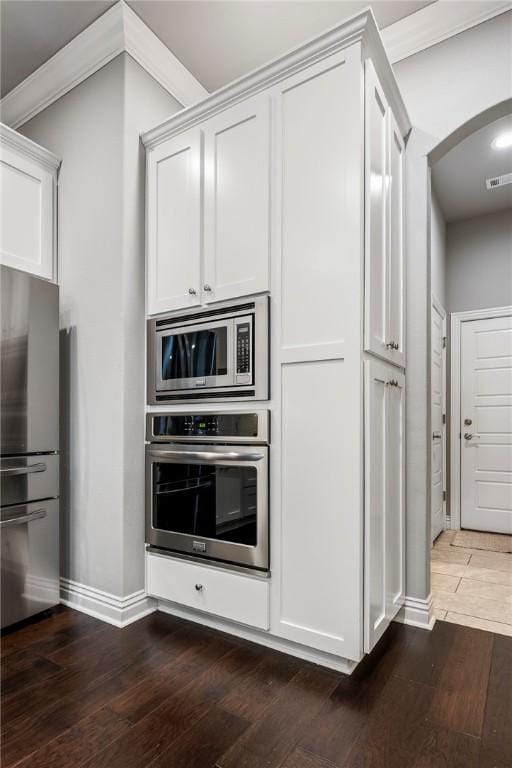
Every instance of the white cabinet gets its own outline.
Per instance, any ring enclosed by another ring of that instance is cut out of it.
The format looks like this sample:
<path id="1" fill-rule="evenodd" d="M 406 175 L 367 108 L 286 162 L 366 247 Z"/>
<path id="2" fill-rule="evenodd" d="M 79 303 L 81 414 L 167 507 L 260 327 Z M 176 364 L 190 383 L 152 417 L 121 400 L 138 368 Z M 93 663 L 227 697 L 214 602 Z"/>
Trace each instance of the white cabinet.
<path id="1" fill-rule="evenodd" d="M 147 257 L 148 313 L 152 314 L 195 306 L 201 302 L 201 192 L 202 138 L 200 129 L 194 128 L 158 146 L 148 157 L 147 176 Z"/>
<path id="2" fill-rule="evenodd" d="M 405 366 L 404 334 L 403 213 L 404 143 L 392 111 L 389 106 L 371 61 L 366 61 L 366 141 L 365 194 L 366 206 L 365 241 L 365 350 L 400 366 Z"/>
<path id="3" fill-rule="evenodd" d="M 269 629 L 269 587 L 268 580 L 229 572 L 223 569 L 196 564 L 155 554 L 148 554 L 146 561 L 146 590 L 149 595 L 190 607 L 203 612 L 220 616 L 230 620 L 265 630 Z"/>
<path id="4" fill-rule="evenodd" d="M 269 97 L 265 95 L 253 98 L 224 111 L 195 127 L 160 144 L 149 153 L 147 169 L 147 231 L 148 311 L 150 315 L 266 291 L 269 287 L 270 211 L 270 118 Z"/>
<path id="5" fill-rule="evenodd" d="M 219 91 L 144 135 L 149 162 L 178 142 L 198 142 L 194 222 L 200 241 L 182 257 L 187 278 L 169 276 L 169 285 L 181 284 L 178 301 L 150 304 L 150 313 L 196 303 L 204 304 L 272 289 L 270 335 L 272 444 L 270 450 L 270 522 L 269 636 L 289 651 L 327 664 L 342 659 L 356 662 L 373 646 L 399 610 L 404 598 L 404 382 L 403 211 L 404 141 L 411 125 L 371 14 L 365 11 L 350 21 Z M 176 565 L 176 576 L 164 586 L 149 572 L 152 593 L 221 618 L 262 627 L 262 620 L 243 614 L 252 608 L 227 586 L 224 600 L 221 587 L 212 583 L 208 599 L 190 589 L 189 570 Z M 188 174 L 168 184 L 186 193 Z M 149 249 L 149 273 L 164 255 Z M 150 212 L 160 191 L 154 185 L 148 190 Z M 198 274 L 199 286 L 192 300 L 186 295 L 189 282 L 195 289 Z M 189 226 L 180 212 L 181 228 Z M 156 227 L 150 215 L 147 227 Z"/>
<path id="6" fill-rule="evenodd" d="M 0 124 L 0 256 L 2 264 L 19 269 L 49 280 L 56 280 L 56 212 L 57 174 L 60 162 L 54 155 L 15 131 Z"/>
<path id="7" fill-rule="evenodd" d="M 369 652 L 380 638 L 404 602 L 404 570 L 405 488 L 404 456 L 405 378 L 396 368 L 374 361 L 365 361 L 365 592 L 364 599 L 365 621 L 365 651 Z"/>
<path id="8" fill-rule="evenodd" d="M 205 302 L 228 299 L 266 291 L 269 285 L 270 232 L 269 228 L 270 200 L 269 188 L 270 174 L 269 140 L 270 132 L 270 99 L 266 93 L 225 111 L 203 123 L 205 147 L 205 161 L 204 280 L 203 289 Z"/>

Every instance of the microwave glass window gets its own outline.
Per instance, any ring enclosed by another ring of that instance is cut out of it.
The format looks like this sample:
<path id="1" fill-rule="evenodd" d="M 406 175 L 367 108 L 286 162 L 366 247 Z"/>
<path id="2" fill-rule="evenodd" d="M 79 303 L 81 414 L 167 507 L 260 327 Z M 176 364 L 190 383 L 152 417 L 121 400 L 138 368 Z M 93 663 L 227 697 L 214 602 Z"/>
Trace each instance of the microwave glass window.
<path id="1" fill-rule="evenodd" d="M 153 468 L 153 525 L 155 529 L 253 546 L 257 545 L 257 468 L 206 464 L 154 463 Z"/>
<path id="2" fill-rule="evenodd" d="M 218 328 L 179 334 L 170 334 L 162 337 L 162 368 L 161 375 L 163 381 L 170 380 L 227 375 L 227 327 Z"/>

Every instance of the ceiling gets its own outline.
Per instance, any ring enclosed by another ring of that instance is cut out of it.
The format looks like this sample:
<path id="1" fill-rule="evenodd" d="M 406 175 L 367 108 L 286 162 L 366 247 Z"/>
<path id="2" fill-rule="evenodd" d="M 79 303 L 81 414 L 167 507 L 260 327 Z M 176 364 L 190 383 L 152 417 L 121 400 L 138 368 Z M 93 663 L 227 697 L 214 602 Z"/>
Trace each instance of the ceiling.
<path id="1" fill-rule="evenodd" d="M 429 4 L 435 0 L 377 0 L 373 2 L 340 0 L 185 0 L 129 0 L 129 5 L 205 87 L 211 91 L 242 75 L 371 4 L 380 28 L 384 28 Z M 1 96 L 5 95 L 115 3 L 108 0 L 0 0 L 1 39 Z"/>
<path id="2" fill-rule="evenodd" d="M 483 215 L 502 210 L 512 208 L 512 185 L 487 190 L 485 182 L 488 178 L 512 172 L 512 148 L 497 150 L 490 146 L 497 135 L 505 131 L 512 131 L 512 116 L 505 116 L 472 134 L 457 145 L 435 164 L 432 169 L 432 183 L 447 223 Z"/>

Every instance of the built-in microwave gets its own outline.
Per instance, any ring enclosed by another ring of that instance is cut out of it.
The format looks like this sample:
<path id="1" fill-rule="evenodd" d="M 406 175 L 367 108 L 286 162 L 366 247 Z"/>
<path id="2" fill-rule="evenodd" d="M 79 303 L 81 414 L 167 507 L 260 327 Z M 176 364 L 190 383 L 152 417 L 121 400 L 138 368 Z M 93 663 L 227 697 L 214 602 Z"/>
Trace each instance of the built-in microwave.
<path id="1" fill-rule="evenodd" d="M 265 400 L 269 398 L 269 297 L 264 296 L 166 316 L 148 320 L 148 404 L 197 401 Z"/>

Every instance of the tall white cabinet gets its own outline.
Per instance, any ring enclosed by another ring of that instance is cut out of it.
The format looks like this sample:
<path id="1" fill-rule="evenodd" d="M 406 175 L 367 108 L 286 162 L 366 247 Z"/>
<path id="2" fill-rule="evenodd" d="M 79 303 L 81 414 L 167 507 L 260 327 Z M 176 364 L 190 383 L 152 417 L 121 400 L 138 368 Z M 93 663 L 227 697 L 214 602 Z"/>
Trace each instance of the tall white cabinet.
<path id="1" fill-rule="evenodd" d="M 218 614 L 215 625 L 329 665 L 347 670 L 377 643 L 404 600 L 404 418 L 405 367 L 403 249 L 403 215 L 404 139 L 411 127 L 371 12 L 367 11 L 176 115 L 142 136 L 147 149 L 148 307 L 149 315 L 269 291 L 271 299 L 271 400 L 268 404 L 272 419 L 270 513 L 271 557 L 269 629 L 237 629 L 232 616 Z M 181 611 L 193 602 L 175 601 L 176 589 L 156 595 L 166 609 Z"/>
<path id="2" fill-rule="evenodd" d="M 51 281 L 57 280 L 56 226 L 57 174 L 61 161 L 50 152 L 5 125 L 0 124 L 0 257 L 2 264 L 22 270 Z"/>

